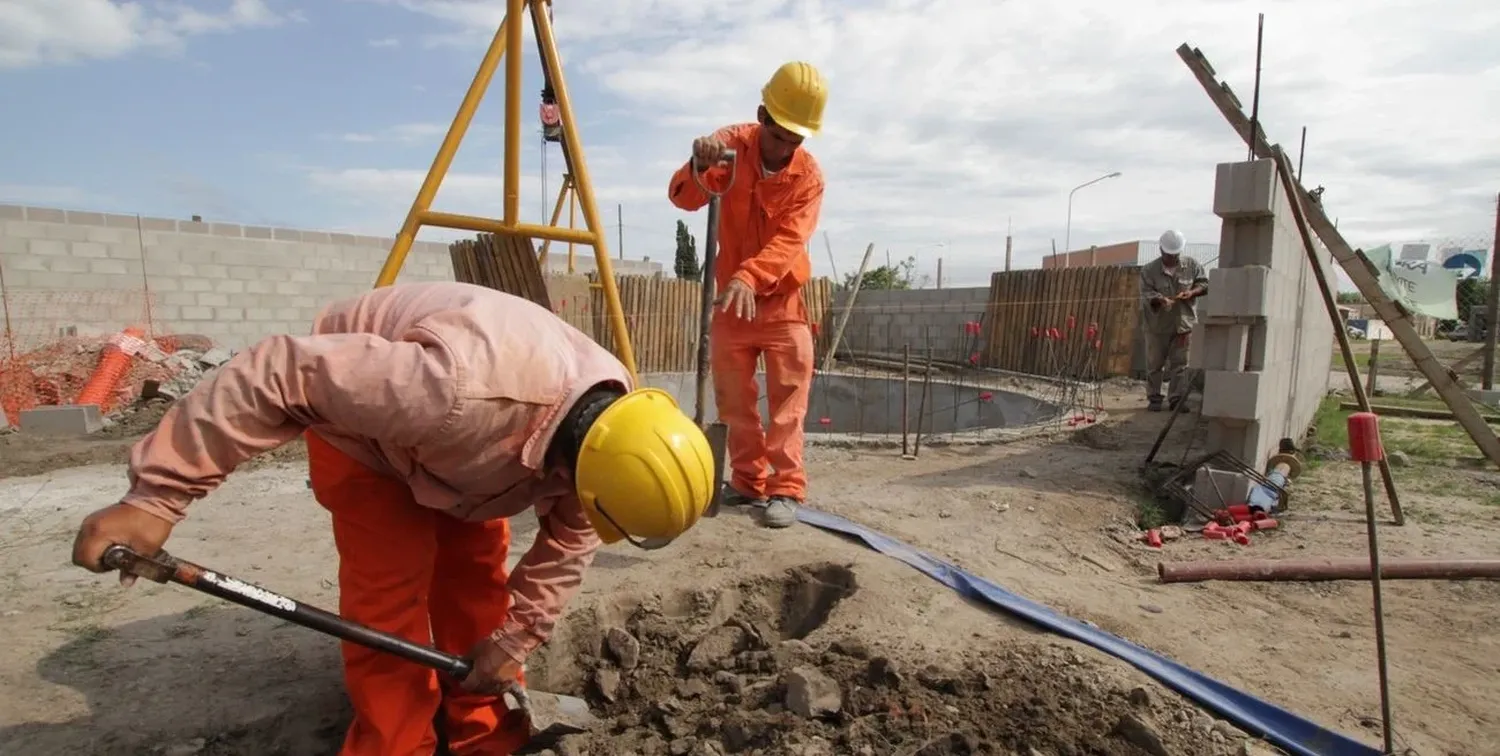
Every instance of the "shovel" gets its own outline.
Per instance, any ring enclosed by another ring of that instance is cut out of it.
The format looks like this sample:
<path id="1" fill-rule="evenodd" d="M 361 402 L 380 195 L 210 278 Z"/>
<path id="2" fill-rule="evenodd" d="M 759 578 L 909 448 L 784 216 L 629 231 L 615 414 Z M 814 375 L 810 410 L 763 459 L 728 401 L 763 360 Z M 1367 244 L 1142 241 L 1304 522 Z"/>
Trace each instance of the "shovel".
<path id="1" fill-rule="evenodd" d="M 106 550 L 101 561 L 106 567 L 158 583 L 172 582 L 346 641 L 391 654 L 449 675 L 457 681 L 467 677 L 473 666 L 470 660 L 388 634 L 227 575 L 162 552 L 153 557 L 145 557 L 124 546 L 114 545 Z M 575 697 L 527 690 L 516 683 L 507 693 L 526 716 L 532 744 L 545 744 L 566 735 L 587 732 L 600 724 L 584 700 Z"/>
<path id="2" fill-rule="evenodd" d="M 705 233 L 700 310 L 700 324 L 696 366 L 696 394 L 694 422 L 704 429 L 712 451 L 714 470 L 714 487 L 709 505 L 703 516 L 712 518 L 719 514 L 727 443 L 727 424 L 716 422 L 705 426 L 707 397 L 710 391 L 709 382 L 710 357 L 709 344 L 714 302 L 716 297 L 714 271 L 717 249 L 721 197 L 734 183 L 736 153 L 732 150 L 725 150 L 724 159 L 730 166 L 730 182 L 722 192 L 714 192 L 707 187 L 696 170 L 691 170 L 695 184 L 709 196 L 707 208 L 707 228 Z"/>

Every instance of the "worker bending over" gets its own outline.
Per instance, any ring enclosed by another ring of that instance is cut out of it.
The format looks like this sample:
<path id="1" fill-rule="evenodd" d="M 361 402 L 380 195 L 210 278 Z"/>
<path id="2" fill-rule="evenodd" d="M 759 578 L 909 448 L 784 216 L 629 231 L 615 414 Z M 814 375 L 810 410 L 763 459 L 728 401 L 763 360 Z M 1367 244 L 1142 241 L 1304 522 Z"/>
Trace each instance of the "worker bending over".
<path id="1" fill-rule="evenodd" d="M 316 318 L 312 336 L 272 336 L 237 355 L 176 403 L 130 453 L 129 490 L 121 501 L 85 518 L 74 543 L 74 563 L 100 573 L 102 553 L 113 543 L 156 555 L 192 501 L 210 493 L 242 462 L 305 435 L 314 497 L 330 512 L 339 565 L 340 614 L 347 619 L 473 660 L 474 669 L 459 685 L 418 664 L 347 642 L 342 645 L 345 681 L 355 714 L 341 756 L 413 756 L 435 752 L 434 716 L 440 707 L 453 756 L 505 756 L 528 740 L 524 716 L 509 716 L 499 692 L 522 679 L 522 664 L 547 639 L 600 545 L 626 540 L 642 548 L 660 548 L 694 525 L 710 501 L 714 465 L 706 437 L 663 391 L 633 388 L 630 373 L 613 355 L 539 305 L 503 292 L 451 281 L 391 286 L 332 304 Z M 533 508 L 539 523 L 535 541 L 507 575 L 511 530 L 507 518 Z"/>
<path id="2" fill-rule="evenodd" d="M 1159 257 L 1142 266 L 1140 273 L 1140 288 L 1143 301 L 1147 352 L 1148 386 L 1148 411 L 1162 411 L 1162 385 L 1165 378 L 1169 383 L 1169 408 L 1174 409 L 1185 399 L 1189 389 L 1185 368 L 1188 362 L 1191 333 L 1197 321 L 1196 300 L 1207 293 L 1208 278 L 1201 264 L 1193 257 L 1183 254 L 1186 242 L 1181 231 L 1167 230 L 1159 239 Z"/>
<path id="3" fill-rule="evenodd" d="M 720 247 L 712 273 L 719 296 L 710 334 L 710 360 L 719 419 L 728 426 L 728 455 L 733 476 L 722 502 L 763 507 L 763 524 L 781 529 L 795 523 L 798 506 L 805 501 L 807 486 L 803 455 L 804 427 L 814 369 L 814 344 L 801 289 L 812 274 L 807 242 L 816 227 L 824 193 L 824 178 L 817 162 L 801 143 L 820 130 L 828 91 L 822 75 L 809 63 L 793 62 L 781 66 L 765 84 L 755 123 L 727 126 L 694 141 L 692 158 L 672 175 L 668 197 L 676 207 L 694 212 L 710 200 L 698 181 L 723 194 L 719 222 Z M 764 356 L 770 420 L 767 430 L 758 409 L 757 361 Z M 737 156 L 728 166 L 722 165 L 727 149 Z"/>

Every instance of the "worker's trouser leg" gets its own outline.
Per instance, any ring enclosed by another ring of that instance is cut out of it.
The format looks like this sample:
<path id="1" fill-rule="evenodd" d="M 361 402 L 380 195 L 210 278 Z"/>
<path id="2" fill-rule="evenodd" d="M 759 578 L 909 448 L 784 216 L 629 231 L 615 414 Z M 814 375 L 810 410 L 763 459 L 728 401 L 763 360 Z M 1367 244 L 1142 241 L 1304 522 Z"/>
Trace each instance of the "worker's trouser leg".
<path id="1" fill-rule="evenodd" d="M 417 504 L 404 484 L 370 470 L 310 432 L 307 437 L 311 483 L 317 500 L 330 512 L 339 565 L 340 614 L 347 619 L 456 655 L 466 654 L 474 644 L 504 622 L 509 606 L 505 564 L 509 543 L 509 525 L 505 519 L 470 524 Z M 438 746 L 432 719 L 441 706 L 452 756 L 507 756 L 526 741 L 523 719 L 508 713 L 501 698 L 470 695 L 424 666 L 348 642 L 341 644 L 346 687 L 355 713 L 339 756 L 430 756 Z"/>
<path id="2" fill-rule="evenodd" d="M 1148 401 L 1157 405 L 1163 401 L 1162 384 L 1167 381 L 1171 401 L 1180 401 L 1187 393 L 1187 377 L 1185 368 L 1188 363 L 1191 333 L 1171 334 L 1147 333 L 1147 363 L 1149 370 L 1147 385 Z"/>
<path id="3" fill-rule="evenodd" d="M 715 318 L 711 338 L 711 355 L 716 403 L 720 419 L 728 425 L 728 456 L 732 471 L 731 486 L 750 497 L 785 496 L 802 502 L 806 496 L 806 477 L 803 461 L 806 418 L 814 365 L 814 351 L 810 327 L 806 323 L 789 322 L 751 328 L 738 323 L 730 324 L 723 315 Z M 759 410 L 759 392 L 755 379 L 757 360 L 763 355 L 766 367 L 766 381 L 770 420 L 768 430 Z"/>

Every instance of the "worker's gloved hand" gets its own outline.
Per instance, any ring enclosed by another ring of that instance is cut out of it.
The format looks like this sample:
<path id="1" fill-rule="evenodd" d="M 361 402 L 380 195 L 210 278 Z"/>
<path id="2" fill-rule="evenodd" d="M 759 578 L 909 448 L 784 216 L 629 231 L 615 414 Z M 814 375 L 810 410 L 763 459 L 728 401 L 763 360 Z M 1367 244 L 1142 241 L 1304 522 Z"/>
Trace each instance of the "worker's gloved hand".
<path id="1" fill-rule="evenodd" d="M 96 573 L 109 571 L 100 561 L 104 553 L 109 547 L 116 545 L 126 546 L 137 553 L 148 557 L 157 555 L 173 529 L 173 523 L 128 504 L 116 504 L 93 512 L 84 519 L 75 538 L 72 559 L 74 564 Z M 135 576 L 123 573 L 119 576 L 121 584 L 127 587 L 135 582 Z"/>
<path id="2" fill-rule="evenodd" d="M 516 681 L 523 669 L 523 663 L 515 659 L 490 638 L 484 638 L 471 649 L 468 658 L 472 660 L 473 666 L 469 675 L 460 683 L 464 690 L 483 695 L 501 695 Z"/>
<path id="3" fill-rule="evenodd" d="M 728 285 L 716 300 L 722 311 L 744 320 L 754 320 L 756 308 L 754 291 L 749 286 L 739 279 L 731 279 Z"/>
<path id="4" fill-rule="evenodd" d="M 694 168 L 701 172 L 725 160 L 725 153 L 728 147 L 720 140 L 711 136 L 696 138 L 693 143 L 693 156 Z"/>

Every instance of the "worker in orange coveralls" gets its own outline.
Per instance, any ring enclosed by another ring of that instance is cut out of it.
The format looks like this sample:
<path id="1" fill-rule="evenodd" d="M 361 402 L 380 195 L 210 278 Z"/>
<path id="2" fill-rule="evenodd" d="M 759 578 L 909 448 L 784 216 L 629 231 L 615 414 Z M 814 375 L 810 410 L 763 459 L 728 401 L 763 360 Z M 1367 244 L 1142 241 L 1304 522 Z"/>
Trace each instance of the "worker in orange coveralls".
<path id="1" fill-rule="evenodd" d="M 433 723 L 439 707 L 453 756 L 505 756 L 527 741 L 525 717 L 507 709 L 501 692 L 523 680 L 523 661 L 548 637 L 601 543 L 629 542 L 643 548 L 660 548 L 696 523 L 710 502 L 714 466 L 707 438 L 666 392 L 632 388 L 632 378 L 617 358 L 543 307 L 489 288 L 450 282 L 397 285 L 335 303 L 318 315 L 311 336 L 272 336 L 237 355 L 176 403 L 130 453 L 128 494 L 84 519 L 74 544 L 74 563 L 99 573 L 101 555 L 112 543 L 156 555 L 192 501 L 205 496 L 246 460 L 305 435 L 314 497 L 330 512 L 339 561 L 340 614 L 347 619 L 473 660 L 473 672 L 457 684 L 420 665 L 353 644 L 342 644 L 345 680 L 355 713 L 341 752 L 342 756 L 428 756 L 438 747 Z M 539 525 L 535 541 L 508 575 L 509 518 L 534 507 Z"/>
<path id="2" fill-rule="evenodd" d="M 672 175 L 668 193 L 672 204 L 686 211 L 696 211 L 710 200 L 698 181 L 716 191 L 728 190 L 721 199 L 718 254 L 713 274 L 719 297 L 710 335 L 711 366 L 719 418 L 728 425 L 728 451 L 733 479 L 723 494 L 723 503 L 763 507 L 762 524 L 780 529 L 795 524 L 798 507 L 805 501 L 804 428 L 814 370 L 814 345 L 801 290 L 812 274 L 807 244 L 817 224 L 824 193 L 824 178 L 816 159 L 801 146 L 804 139 L 820 131 L 827 94 L 826 82 L 818 70 L 804 61 L 783 64 L 765 84 L 755 123 L 728 126 L 694 141 L 692 158 Z M 767 398 L 771 417 L 768 430 L 760 416 L 756 366 L 764 356 Z M 726 149 L 736 151 L 732 167 L 723 165 Z"/>

